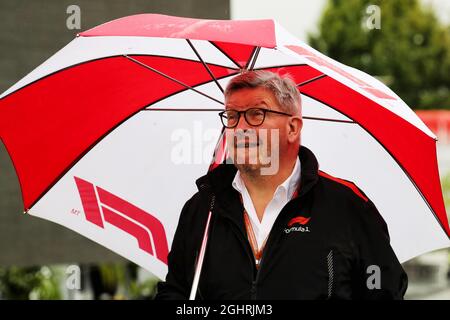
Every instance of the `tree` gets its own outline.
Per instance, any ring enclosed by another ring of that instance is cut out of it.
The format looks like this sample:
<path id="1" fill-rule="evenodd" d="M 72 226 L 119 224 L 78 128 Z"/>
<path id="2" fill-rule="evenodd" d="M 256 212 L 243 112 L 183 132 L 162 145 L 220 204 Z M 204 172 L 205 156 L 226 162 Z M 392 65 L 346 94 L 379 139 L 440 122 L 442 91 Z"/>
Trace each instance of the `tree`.
<path id="1" fill-rule="evenodd" d="M 319 23 L 319 34 L 309 34 L 309 41 L 312 46 L 327 55 L 343 63 L 361 70 L 378 77 L 403 99 L 412 108 L 423 109 L 450 108 L 450 28 L 441 25 L 430 8 L 425 8 L 416 0 L 398 0 L 394 1 L 380 0 L 329 0 L 326 8 Z M 373 25 L 371 19 L 376 19 L 377 10 L 380 14 L 380 28 L 367 28 Z"/>

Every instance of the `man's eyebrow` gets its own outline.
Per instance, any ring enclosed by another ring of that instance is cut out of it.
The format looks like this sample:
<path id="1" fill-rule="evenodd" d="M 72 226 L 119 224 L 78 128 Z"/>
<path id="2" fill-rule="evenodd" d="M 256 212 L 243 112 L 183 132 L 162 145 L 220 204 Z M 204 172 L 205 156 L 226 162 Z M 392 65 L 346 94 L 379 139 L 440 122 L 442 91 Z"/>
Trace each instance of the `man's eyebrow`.
<path id="1" fill-rule="evenodd" d="M 264 105 L 268 106 L 269 105 L 266 100 L 263 99 L 259 101 L 256 105 L 264 104 Z"/>
<path id="2" fill-rule="evenodd" d="M 243 105 L 239 106 L 232 104 L 225 104 L 225 109 L 232 109 L 237 107 L 238 108 L 244 108 L 248 109 L 258 107 L 262 105 L 262 104 L 266 106 L 267 108 L 269 105 L 269 103 L 263 98 L 259 99 L 261 100 L 255 100 L 258 101 L 254 104 L 248 105 Z"/>
<path id="3" fill-rule="evenodd" d="M 262 100 L 256 100 L 258 101 L 254 104 L 250 105 L 238 106 L 231 104 L 227 104 L 226 103 L 225 108 L 231 108 L 235 107 L 244 108 L 248 108 L 257 107 L 261 105 L 262 104 L 266 105 L 264 106 L 269 106 L 269 105 L 265 99 L 260 99 Z"/>

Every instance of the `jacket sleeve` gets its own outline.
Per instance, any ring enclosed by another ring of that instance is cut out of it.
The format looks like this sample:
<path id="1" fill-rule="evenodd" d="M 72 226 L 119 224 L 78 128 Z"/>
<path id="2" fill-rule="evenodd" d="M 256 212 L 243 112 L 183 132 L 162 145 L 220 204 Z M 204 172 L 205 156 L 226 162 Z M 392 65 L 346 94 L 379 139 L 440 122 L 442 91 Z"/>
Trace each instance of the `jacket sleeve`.
<path id="1" fill-rule="evenodd" d="M 172 244 L 170 252 L 168 256 L 168 272 L 165 282 L 159 282 L 157 286 L 157 294 L 154 300 L 187 300 L 189 296 L 189 292 L 190 288 L 189 283 L 190 275 L 190 266 L 194 264 L 195 257 L 193 252 L 188 253 L 188 245 L 187 241 L 189 236 L 189 225 L 188 223 L 191 213 L 193 197 L 186 202 L 181 212 L 179 220 Z"/>
<path id="2" fill-rule="evenodd" d="M 375 300 L 383 299 L 392 300 L 402 300 L 407 288 L 408 280 L 407 276 L 402 266 L 398 260 L 390 244 L 390 240 L 387 226 L 385 222 L 372 201 L 368 200 L 363 206 L 363 210 L 359 216 L 360 222 L 355 235 L 355 242 L 357 250 L 355 294 L 354 299 Z"/>

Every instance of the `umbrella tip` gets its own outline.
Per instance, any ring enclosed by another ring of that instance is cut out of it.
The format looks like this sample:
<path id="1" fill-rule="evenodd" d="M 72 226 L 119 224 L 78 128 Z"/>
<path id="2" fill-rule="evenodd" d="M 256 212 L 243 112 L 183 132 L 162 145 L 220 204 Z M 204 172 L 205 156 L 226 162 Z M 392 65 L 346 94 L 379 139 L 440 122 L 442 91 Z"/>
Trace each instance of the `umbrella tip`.
<path id="1" fill-rule="evenodd" d="M 29 210 L 30 209 L 25 209 L 23 212 L 23 214 L 28 214 Z"/>

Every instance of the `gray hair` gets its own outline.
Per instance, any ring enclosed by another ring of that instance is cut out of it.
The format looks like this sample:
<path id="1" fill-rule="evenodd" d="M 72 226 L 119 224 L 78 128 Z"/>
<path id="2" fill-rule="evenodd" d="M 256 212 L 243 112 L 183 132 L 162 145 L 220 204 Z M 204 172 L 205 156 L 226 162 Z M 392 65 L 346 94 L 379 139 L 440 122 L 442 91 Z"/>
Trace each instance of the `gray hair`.
<path id="1" fill-rule="evenodd" d="M 242 73 L 231 79 L 226 88 L 224 93 L 225 97 L 239 90 L 247 88 L 265 88 L 272 92 L 279 105 L 287 112 L 297 115 L 301 115 L 301 101 L 300 94 L 293 79 L 288 75 L 279 76 L 279 74 L 272 72 L 260 70 L 256 71 L 250 71 Z"/>

